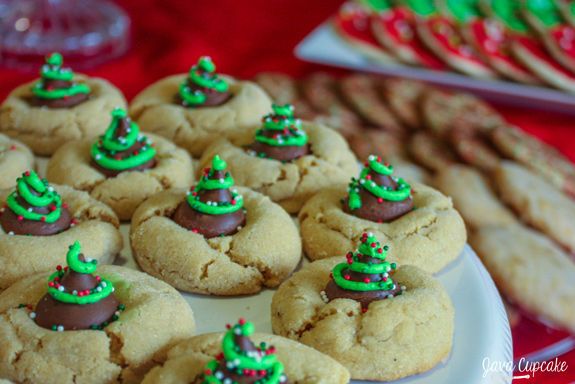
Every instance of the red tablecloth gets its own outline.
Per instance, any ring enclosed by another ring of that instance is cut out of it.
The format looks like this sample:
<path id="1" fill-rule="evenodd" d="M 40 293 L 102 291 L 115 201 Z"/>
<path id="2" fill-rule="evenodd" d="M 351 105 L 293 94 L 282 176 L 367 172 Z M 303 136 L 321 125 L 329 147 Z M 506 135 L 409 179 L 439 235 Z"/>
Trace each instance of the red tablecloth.
<path id="1" fill-rule="evenodd" d="M 204 1 L 164 0 L 118 1 L 130 14 L 133 21 L 133 46 L 128 55 L 87 73 L 108 79 L 121 88 L 129 99 L 148 84 L 167 75 L 187 71 L 200 55 L 209 55 L 213 57 L 220 71 L 240 77 L 250 77 L 261 71 L 281 71 L 300 76 L 321 68 L 298 60 L 292 54 L 294 46 L 308 33 L 337 9 L 342 0 L 327 1 L 293 0 L 253 0 L 249 1 L 227 0 Z M 502 106 L 497 107 L 509 120 L 557 147 L 575 161 L 575 129 L 571 126 L 575 118 L 541 111 L 529 111 Z M 575 351 L 561 357 L 570 363 L 569 374 L 538 374 L 535 379 L 517 381 L 526 383 L 561 384 L 569 383 L 575 380 Z M 4 98 L 11 89 L 35 75 L 0 69 L 0 98 Z"/>

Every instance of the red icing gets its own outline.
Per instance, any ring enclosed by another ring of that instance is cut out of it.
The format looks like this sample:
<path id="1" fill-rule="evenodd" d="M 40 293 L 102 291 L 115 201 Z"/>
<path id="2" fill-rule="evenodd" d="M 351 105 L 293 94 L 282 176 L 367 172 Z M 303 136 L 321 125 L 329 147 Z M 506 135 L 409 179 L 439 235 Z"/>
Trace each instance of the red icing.
<path id="1" fill-rule="evenodd" d="M 360 43 L 366 44 L 378 49 L 383 49 L 371 32 L 370 17 L 370 12 L 364 8 L 354 3 L 345 3 L 340 9 L 334 20 L 336 27 L 350 39 L 354 40 Z"/>
<path id="2" fill-rule="evenodd" d="M 523 48 L 529 51 L 530 55 L 534 57 L 538 60 L 550 70 L 557 72 L 563 76 L 567 77 L 575 82 L 575 77 L 572 73 L 565 69 L 550 56 L 545 49 L 541 43 L 531 36 L 527 35 L 515 35 L 514 38 L 515 43 L 521 44 Z"/>
<path id="3" fill-rule="evenodd" d="M 412 56 L 416 57 L 421 65 L 434 69 L 444 69 L 445 65 L 434 55 L 426 48 L 417 36 L 415 30 L 415 19 L 413 13 L 406 8 L 402 7 L 396 7 L 378 14 L 374 14 L 372 18 L 372 23 L 378 23 L 385 31 L 387 38 L 400 49 L 409 50 Z"/>
<path id="4" fill-rule="evenodd" d="M 557 46 L 568 58 L 575 61 L 575 28 L 571 26 L 565 25 L 559 25 L 549 31 L 549 36 L 553 39 Z"/>

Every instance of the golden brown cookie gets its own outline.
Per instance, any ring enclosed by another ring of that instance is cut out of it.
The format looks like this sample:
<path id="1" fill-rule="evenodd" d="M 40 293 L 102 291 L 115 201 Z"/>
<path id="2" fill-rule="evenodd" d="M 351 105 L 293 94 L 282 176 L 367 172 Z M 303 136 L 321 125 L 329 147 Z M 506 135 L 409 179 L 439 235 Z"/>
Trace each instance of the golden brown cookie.
<path id="1" fill-rule="evenodd" d="M 83 245 L 85 253 L 94 259 L 98 260 L 100 264 L 112 263 L 122 248 L 122 239 L 119 229 L 119 221 L 114 212 L 106 205 L 92 198 L 86 193 L 67 186 L 53 185 L 54 189 L 59 193 L 75 221 L 74 225 L 65 231 L 49 236 L 27 236 L 7 234 L 0 225 L 0 292 L 11 284 L 26 276 L 51 269 L 58 264 L 64 264 L 68 246 L 76 241 L 80 241 Z M 0 205 L 4 205 L 8 193 L 12 190 L 6 190 L 0 197 Z"/>
<path id="2" fill-rule="evenodd" d="M 538 229 L 572 252 L 575 252 L 575 202 L 552 186 L 543 178 L 517 163 L 506 161 L 495 171 L 495 182 L 502 200 L 511 206 L 523 221 Z"/>
<path id="3" fill-rule="evenodd" d="M 403 143 L 402 137 L 392 133 L 374 129 L 364 129 L 352 135 L 348 140 L 351 148 L 359 159 L 364 159 L 373 154 L 379 156 L 381 156 L 388 161 L 394 161 L 397 159 L 403 159 L 407 157 L 406 148 Z"/>
<path id="4" fill-rule="evenodd" d="M 115 288 L 114 294 L 125 307 L 118 320 L 105 327 L 103 331 L 86 330 L 57 332 L 40 327 L 30 317 L 30 309 L 18 307 L 21 303 L 35 305 L 46 292 L 47 286 L 46 273 L 38 274 L 19 281 L 0 295 L 0 338 L 2 342 L 0 353 L 0 372 L 11 380 L 22 383 L 109 383 L 113 382 L 138 383 L 157 360 L 165 359 L 166 351 L 177 343 L 193 335 L 195 326 L 191 309 L 178 292 L 166 284 L 143 273 L 116 266 L 103 266 L 98 268 L 99 273 L 112 281 Z"/>
<path id="5" fill-rule="evenodd" d="M 109 111 L 117 107 L 125 107 L 126 103 L 122 93 L 115 87 L 104 79 L 88 77 L 77 73 L 74 80 L 88 85 L 91 89 L 89 99 L 73 107 L 55 109 L 44 107 L 31 106 L 28 101 L 32 96 L 31 88 L 36 81 L 24 84 L 14 89 L 0 107 L 0 132 L 21 141 L 30 147 L 36 155 L 51 155 L 63 144 L 71 140 L 94 138 L 103 133 L 109 125 L 110 120 Z"/>
<path id="6" fill-rule="evenodd" d="M 200 156 L 205 148 L 217 138 L 225 137 L 231 140 L 247 143 L 253 136 L 262 116 L 269 112 L 271 107 L 271 100 L 261 88 L 252 82 L 235 80 L 228 77 L 222 76 L 229 84 L 230 93 L 234 96 L 222 105 L 211 107 L 186 108 L 177 103 L 176 98 L 180 84 L 185 81 L 187 74 L 180 74 L 167 77 L 149 86 L 134 98 L 130 105 L 130 114 L 138 123 L 143 130 L 157 134 L 169 139 L 179 146 L 189 151 L 192 156 Z"/>
<path id="7" fill-rule="evenodd" d="M 138 208 L 133 216 L 130 236 L 131 246 L 135 259 L 144 271 L 165 281 L 179 289 L 191 292 L 219 295 L 234 295 L 256 293 L 264 287 L 276 287 L 295 269 L 301 258 L 301 241 L 296 227 L 289 215 L 265 196 L 245 188 L 237 187 L 239 193 L 243 195 L 246 218 L 246 225 L 233 235 L 208 239 L 200 234 L 189 231 L 176 223 L 171 218 L 176 209 L 186 196 L 186 190 L 176 189 L 165 191 L 151 197 Z"/>
<path id="8" fill-rule="evenodd" d="M 478 229 L 485 226 L 497 225 L 498 226 L 506 226 L 514 224 L 517 220 L 511 211 L 506 208 L 503 203 L 499 201 L 494 191 L 492 190 L 487 178 L 474 168 L 462 165 L 451 165 L 438 173 L 435 178 L 434 185 L 446 195 L 452 198 L 455 207 L 461 215 L 470 229 Z"/>
<path id="9" fill-rule="evenodd" d="M 411 136 L 409 143 L 409 152 L 417 163 L 432 171 L 437 172 L 446 167 L 458 161 L 457 160 L 456 156 L 444 141 L 426 132 L 418 132 Z"/>
<path id="10" fill-rule="evenodd" d="M 349 370 L 353 379 L 389 381 L 429 370 L 449 355 L 451 349 L 454 324 L 454 310 L 448 295 L 442 285 L 428 274 L 414 266 L 400 266 L 394 274 L 394 280 L 407 287 L 403 294 L 395 297 L 372 302 L 365 313 L 362 312 L 360 303 L 350 299 L 336 299 L 325 303 L 320 294 L 330 280 L 330 272 L 335 265 L 346 260 L 342 256 L 314 262 L 306 266 L 281 285 L 272 300 L 272 325 L 274 333 L 299 341 L 333 357 Z"/>
<path id="11" fill-rule="evenodd" d="M 389 260 L 405 265 L 410 264 L 432 273 L 437 272 L 457 258 L 466 242 L 466 232 L 464 224 L 458 212 L 453 208 L 451 200 L 433 188 L 420 184 L 412 183 L 414 210 L 389 223 L 377 223 L 356 217 L 343 211 L 341 200 L 348 195 L 345 187 L 327 189 L 317 194 L 306 203 L 299 214 L 300 226 L 305 254 L 312 260 L 321 259 L 341 255 L 357 246 L 360 236 L 365 232 L 373 232 L 376 237 L 389 246 L 392 251 Z"/>
<path id="12" fill-rule="evenodd" d="M 482 228 L 470 236 L 470 243 L 477 252 L 502 293 L 512 302 L 517 304 L 531 313 L 545 318 L 560 326 L 565 328 L 571 332 L 575 332 L 575 292 L 571 283 L 575 280 L 575 265 L 569 256 L 550 240 L 538 232 L 519 224 L 511 226 L 502 227 L 494 226 Z M 547 294 L 541 294 L 541 287 L 545 287 Z"/>
<path id="13" fill-rule="evenodd" d="M 16 178 L 26 171 L 29 170 L 34 169 L 35 160 L 33 154 L 27 146 L 20 142 L 12 139 L 0 133 L 0 190 L 14 187 Z"/>
<path id="14" fill-rule="evenodd" d="M 262 158 L 249 154 L 244 148 L 224 139 L 218 140 L 206 149 L 200 161 L 200 170 L 208 166 L 212 158 L 217 154 L 227 162 L 230 171 L 238 185 L 245 186 L 268 196 L 290 213 L 297 213 L 308 199 L 322 189 L 335 185 L 345 185 L 358 171 L 357 161 L 343 138 L 336 132 L 322 125 L 304 121 L 301 128 L 307 133 L 311 153 L 290 162 L 283 163 L 276 160 Z"/>
<path id="15" fill-rule="evenodd" d="M 276 104 L 284 104 L 293 103 L 298 97 L 298 91 L 296 82 L 292 77 L 286 74 L 278 72 L 264 72 L 256 75 L 254 80 L 270 97 Z"/>
<path id="16" fill-rule="evenodd" d="M 421 96 L 429 89 L 428 85 L 420 81 L 397 78 L 382 79 L 378 84 L 379 90 L 384 99 L 387 103 L 392 111 L 401 122 L 412 129 L 419 129 L 423 128 L 423 123 L 421 118 L 419 109 Z"/>
<path id="17" fill-rule="evenodd" d="M 250 337 L 256 346 L 263 342 L 269 345 L 273 345 L 276 350 L 275 354 L 284 366 L 286 375 L 290 383 L 313 384 L 344 384 L 349 382 L 349 372 L 338 362 L 314 349 L 288 339 L 279 336 L 257 333 Z M 203 372 L 206 364 L 221 352 L 221 345 L 222 333 L 210 333 L 194 337 L 177 345 L 168 352 L 167 360 L 162 365 L 151 370 L 144 379 L 143 384 L 163 383 L 170 384 L 183 384 L 194 383 Z"/>
<path id="18" fill-rule="evenodd" d="M 175 188 L 183 188 L 189 186 L 193 180 L 193 169 L 190 157 L 186 151 L 176 146 L 171 142 L 161 137 L 151 134 L 145 135 L 152 141 L 157 152 L 155 158 L 157 163 L 154 167 L 143 171 L 125 171 L 114 177 L 108 178 L 98 170 L 92 166 L 90 152 L 93 140 L 87 140 L 71 142 L 64 145 L 58 150 L 50 160 L 47 167 L 47 179 L 53 183 L 70 185 L 77 189 L 88 192 L 92 197 L 103 202 L 112 208 L 121 220 L 130 220 L 135 209 L 145 200 L 152 195 L 166 189 Z"/>

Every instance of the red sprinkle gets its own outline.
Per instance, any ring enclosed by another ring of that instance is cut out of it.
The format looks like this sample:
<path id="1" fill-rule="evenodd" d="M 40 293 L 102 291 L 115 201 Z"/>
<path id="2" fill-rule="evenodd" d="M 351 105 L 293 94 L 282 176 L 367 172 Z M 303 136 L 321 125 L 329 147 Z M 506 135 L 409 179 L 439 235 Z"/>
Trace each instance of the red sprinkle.
<path id="1" fill-rule="evenodd" d="M 18 218 L 18 221 L 23 221 L 24 217 L 23 219 L 23 216 L 18 216 L 17 220 Z"/>
<path id="2" fill-rule="evenodd" d="M 374 248 L 378 245 L 374 242 L 373 242 L 369 245 L 373 248 Z"/>
<path id="3" fill-rule="evenodd" d="M 383 198 L 378 198 L 377 201 L 379 204 L 383 203 Z"/>
<path id="4" fill-rule="evenodd" d="M 372 281 L 367 277 L 365 278 L 364 279 L 365 284 L 366 283 L 370 283 Z"/>
<path id="5" fill-rule="evenodd" d="M 377 253 L 382 254 L 383 253 L 383 249 L 381 248 L 380 247 L 377 251 Z"/>
<path id="6" fill-rule="evenodd" d="M 11 145 L 9 149 L 12 150 L 16 150 L 17 149 L 16 145 Z"/>
<path id="7" fill-rule="evenodd" d="M 350 275 L 344 275 L 344 279 L 346 280 L 350 280 L 351 279 Z"/>

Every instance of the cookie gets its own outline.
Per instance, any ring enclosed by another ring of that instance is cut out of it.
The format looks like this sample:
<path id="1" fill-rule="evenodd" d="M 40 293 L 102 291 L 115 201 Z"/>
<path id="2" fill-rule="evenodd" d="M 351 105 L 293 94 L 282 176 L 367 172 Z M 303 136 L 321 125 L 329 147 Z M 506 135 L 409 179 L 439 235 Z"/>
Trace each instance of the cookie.
<path id="1" fill-rule="evenodd" d="M 309 149 L 309 153 L 292 161 L 284 162 L 268 158 L 262 158 L 248 151 L 243 147 L 224 139 L 219 140 L 206 149 L 204 154 L 200 160 L 200 169 L 205 168 L 209 163 L 214 155 L 219 154 L 228 164 L 230 170 L 238 184 L 242 185 L 269 196 L 271 200 L 282 206 L 288 213 L 297 213 L 305 202 L 317 192 L 334 185 L 345 185 L 351 176 L 357 173 L 357 161 L 343 138 L 331 129 L 321 125 L 303 121 L 302 130 L 307 134 Z"/>
<path id="2" fill-rule="evenodd" d="M 224 377 L 224 372 L 228 371 L 224 368 L 205 374 L 205 368 L 214 366 L 221 367 L 220 361 L 230 363 L 225 358 L 235 354 L 227 348 L 234 347 L 241 351 L 248 349 L 249 353 L 259 352 L 265 356 L 263 361 L 248 357 L 240 360 L 238 370 L 245 366 L 250 368 L 248 374 L 251 380 L 255 376 L 260 380 L 264 379 L 273 380 L 270 375 L 277 377 L 276 372 L 282 370 L 281 378 L 276 382 L 286 382 L 308 384 L 344 384 L 349 382 L 349 372 L 341 365 L 331 358 L 307 346 L 279 336 L 257 333 L 253 334 L 253 325 L 240 319 L 239 324 L 230 327 L 226 334 L 218 333 L 213 333 L 197 336 L 180 343 L 169 351 L 167 361 L 160 367 L 154 368 L 144 379 L 143 384 L 159 383 L 185 384 L 199 382 L 207 377 L 213 378 L 221 375 L 220 382 Z M 261 368 L 253 373 L 254 367 Z M 224 360 L 218 360 L 218 356 L 222 356 Z M 238 380 L 242 380 L 245 375 L 241 375 Z M 233 339 L 233 344 L 228 342 Z M 261 350 L 262 346 L 267 350 Z"/>
<path id="3" fill-rule="evenodd" d="M 62 207 L 61 219 L 68 218 L 67 226 L 57 233 L 48 236 L 11 234 L 4 228 L 5 222 L 3 217 L 8 217 L 11 207 L 5 207 L 0 217 L 0 271 L 0 292 L 26 276 L 47 270 L 58 264 L 63 264 L 68 245 L 79 239 L 82 243 L 87 254 L 101 263 L 112 263 L 122 248 L 122 239 L 119 229 L 119 221 L 114 212 L 106 205 L 92 198 L 86 193 L 67 186 L 52 185 L 55 191 L 61 197 Z M 0 204 L 4 206 L 12 190 L 5 190 L 0 196 Z M 23 218 L 20 222 L 25 230 L 28 220 Z"/>
<path id="4" fill-rule="evenodd" d="M 461 215 L 468 227 L 475 230 L 487 226 L 508 226 L 518 222 L 512 212 L 505 207 L 498 199 L 496 194 L 492 189 L 487 178 L 476 169 L 468 166 L 460 165 L 452 165 L 437 173 L 434 180 L 434 185 L 441 191 L 452 199 L 455 207 Z"/>
<path id="5" fill-rule="evenodd" d="M 426 132 L 418 132 L 411 136 L 408 146 L 409 152 L 417 163 L 432 171 L 437 172 L 450 165 L 457 162 L 456 156 L 443 140 L 441 140 Z"/>
<path id="6" fill-rule="evenodd" d="M 377 78 L 363 74 L 353 74 L 343 78 L 340 82 L 341 94 L 346 100 L 362 118 L 370 124 L 385 131 L 400 133 L 405 130 L 387 105 L 380 99 L 376 86 L 374 84 L 378 81 Z"/>
<path id="7" fill-rule="evenodd" d="M 367 158 L 370 154 L 374 154 L 380 156 L 389 161 L 395 162 L 398 159 L 405 159 L 407 156 L 406 149 L 401 136 L 389 132 L 373 129 L 365 129 L 356 133 L 349 138 L 348 141 L 351 148 L 358 158 Z"/>
<path id="8" fill-rule="evenodd" d="M 62 60 L 54 62 L 53 55 L 48 58 L 41 72 L 42 78 L 15 88 L 0 106 L 0 132 L 24 143 L 37 155 L 51 155 L 62 145 L 68 141 L 95 137 L 104 132 L 110 120 L 107 112 L 116 107 L 123 107 L 127 104 L 120 91 L 105 80 L 72 73 L 68 68 L 62 68 Z"/>
<path id="9" fill-rule="evenodd" d="M 575 166 L 563 155 L 555 148 L 541 141 L 516 127 L 506 125 L 502 125 L 493 130 L 490 136 L 493 143 L 499 151 L 509 158 L 517 161 L 528 167 L 542 176 L 549 182 L 570 196 L 575 197 Z"/>
<path id="10" fill-rule="evenodd" d="M 540 230 L 566 248 L 571 252 L 575 252 L 575 223 L 573 219 L 575 215 L 575 202 L 552 186 L 544 179 L 521 165 L 511 162 L 503 162 L 500 167 L 496 170 L 494 179 L 502 200 L 511 206 L 523 221 Z"/>
<path id="11" fill-rule="evenodd" d="M 144 271 L 165 281 L 181 290 L 206 294 L 221 295 L 233 295 L 257 293 L 263 288 L 278 286 L 295 268 L 301 259 L 301 242 L 297 229 L 289 215 L 265 196 L 247 189 L 238 187 L 236 191 L 243 196 L 243 206 L 246 210 L 245 215 L 245 224 L 233 235 L 206 239 L 203 235 L 178 225 L 172 218 L 179 205 L 185 200 L 186 191 L 179 189 L 165 191 L 151 197 L 138 208 L 133 217 L 130 235 L 131 246 L 135 259 Z"/>
<path id="12" fill-rule="evenodd" d="M 254 80 L 269 96 L 275 103 L 282 104 L 293 103 L 299 96 L 296 81 L 290 76 L 286 74 L 278 72 L 262 72 L 255 76 Z"/>
<path id="13" fill-rule="evenodd" d="M 29 169 L 34 169 L 35 160 L 33 154 L 27 146 L 20 142 L 12 139 L 0 133 L 0 190 L 14 187 L 16 178 Z"/>
<path id="14" fill-rule="evenodd" d="M 37 324 L 42 313 L 39 305 L 34 307 L 47 292 L 48 285 L 45 272 L 20 280 L 0 295 L 0 336 L 4 342 L 0 354 L 0 369 L 7 378 L 19 382 L 42 383 L 72 383 L 77 382 L 94 383 L 111 382 L 138 383 L 157 360 L 165 359 L 165 353 L 175 344 L 193 335 L 194 323 L 192 311 L 178 292 L 166 284 L 143 273 L 115 266 L 104 266 L 97 268 L 103 281 L 114 283 L 114 294 L 124 306 L 118 320 L 112 322 L 101 330 L 57 331 L 44 328 Z M 51 252 L 45 252 L 47 256 L 53 257 Z"/>
<path id="15" fill-rule="evenodd" d="M 305 254 L 312 260 L 321 259 L 340 255 L 356 247 L 362 232 L 373 232 L 375 236 L 394 250 L 389 261 L 414 265 L 429 272 L 435 273 L 457 258 L 466 242 L 466 233 L 463 221 L 452 205 L 451 200 L 433 188 L 412 182 L 412 196 L 415 209 L 390 222 L 378 223 L 357 217 L 345 211 L 342 202 L 348 192 L 344 187 L 326 189 L 313 197 L 307 202 L 299 213 L 300 227 Z"/>
<path id="16" fill-rule="evenodd" d="M 449 140 L 453 149 L 463 161 L 479 169 L 486 171 L 490 171 L 494 169 L 499 165 L 501 158 L 499 154 L 494 147 L 491 142 L 488 135 L 471 125 L 466 125 L 464 121 L 460 126 L 456 123 L 449 134 Z"/>
<path id="17" fill-rule="evenodd" d="M 119 114 L 124 117 L 115 117 L 107 133 L 96 142 L 92 139 L 71 142 L 64 145 L 56 152 L 47 165 L 47 179 L 55 183 L 68 185 L 88 193 L 94 198 L 110 206 L 121 220 L 130 220 L 135 209 L 145 200 L 154 194 L 166 189 L 187 187 L 193 182 L 193 169 L 191 159 L 187 152 L 162 137 L 151 134 L 144 136 L 137 134 L 138 127 L 127 119 L 125 115 Z M 125 157 L 118 158 L 110 153 L 110 148 L 116 148 L 118 137 L 122 138 L 126 148 L 121 151 Z M 128 128 L 121 128 L 119 124 L 128 124 Z M 132 133 L 134 137 L 130 140 Z"/>
<path id="18" fill-rule="evenodd" d="M 234 140 L 249 140 L 252 136 L 255 128 L 263 115 L 269 111 L 271 103 L 270 99 L 262 89 L 254 83 L 247 81 L 240 81 L 224 76 L 219 78 L 229 85 L 229 98 L 219 105 L 209 106 L 185 107 L 178 102 L 179 92 L 182 85 L 187 83 L 190 76 L 183 74 L 166 77 L 151 85 L 145 89 L 133 99 L 130 105 L 130 114 L 138 123 L 143 130 L 165 137 L 186 150 L 193 156 L 198 157 L 209 144 L 218 138 L 224 137 Z"/>
<path id="19" fill-rule="evenodd" d="M 573 332 L 575 328 L 575 293 L 572 288 L 572 282 L 575 278 L 575 266 L 571 258 L 549 239 L 536 231 L 520 225 L 502 227 L 490 226 L 481 228 L 470 237 L 470 243 L 477 252 L 503 295 L 529 312 L 537 316 L 542 317 L 561 327 Z M 540 295 L 540 288 L 543 284 L 548 289 L 550 294 L 546 295 Z M 524 278 L 529 275 L 529 279 Z"/>
<path id="20" fill-rule="evenodd" d="M 420 81 L 415 81 L 407 79 L 393 78 L 385 78 L 378 82 L 378 87 L 381 95 L 397 118 L 405 125 L 414 130 L 423 128 L 423 123 L 420 115 L 419 106 L 421 97 L 427 90 L 430 86 Z"/>
<path id="21" fill-rule="evenodd" d="M 330 280 L 330 273 L 337 264 L 347 260 L 343 257 L 335 257 L 325 260 L 317 261 L 307 265 L 281 285 L 273 297 L 271 309 L 273 330 L 276 334 L 296 340 L 332 357 L 348 369 L 353 379 L 364 380 L 390 381 L 429 370 L 448 356 L 452 345 L 454 311 L 450 300 L 442 285 L 418 267 L 406 265 L 400 266 L 393 275 L 393 279 L 405 286 L 405 290 L 400 296 L 371 302 L 366 312 L 362 311 L 360 303 L 352 299 L 335 299 L 326 303 L 322 292 Z M 398 250 L 391 246 L 391 253 Z"/>

